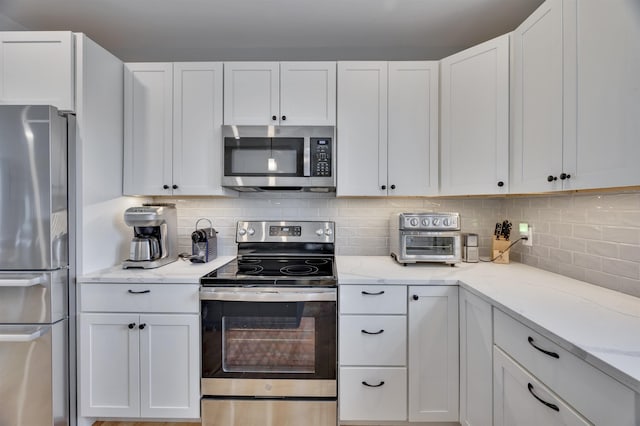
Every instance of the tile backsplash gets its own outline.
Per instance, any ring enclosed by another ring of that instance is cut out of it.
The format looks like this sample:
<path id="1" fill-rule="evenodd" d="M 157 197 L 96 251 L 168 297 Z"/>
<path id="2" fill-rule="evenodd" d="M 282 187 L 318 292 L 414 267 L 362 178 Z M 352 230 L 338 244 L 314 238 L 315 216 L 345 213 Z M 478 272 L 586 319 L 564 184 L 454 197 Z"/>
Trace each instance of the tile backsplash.
<path id="1" fill-rule="evenodd" d="M 533 228 L 533 247 L 525 247 L 518 243 L 511 251 L 511 259 L 540 268 L 640 297 L 640 191 L 634 192 L 591 194 L 567 194 L 498 198 L 337 198 L 319 194 L 243 194 L 238 198 L 162 198 L 157 201 L 177 203 L 178 212 L 179 252 L 191 252 L 190 235 L 198 218 L 209 218 L 218 232 L 218 255 L 235 255 L 235 225 L 238 220 L 254 219 L 259 220 L 330 220 L 336 222 L 336 250 L 338 255 L 389 255 L 389 216 L 395 212 L 430 211 L 452 211 L 461 213 L 462 232 L 479 233 L 481 257 L 489 257 L 492 233 L 496 222 L 508 219 L 513 222 L 515 237 L 519 222 L 528 222 Z"/>

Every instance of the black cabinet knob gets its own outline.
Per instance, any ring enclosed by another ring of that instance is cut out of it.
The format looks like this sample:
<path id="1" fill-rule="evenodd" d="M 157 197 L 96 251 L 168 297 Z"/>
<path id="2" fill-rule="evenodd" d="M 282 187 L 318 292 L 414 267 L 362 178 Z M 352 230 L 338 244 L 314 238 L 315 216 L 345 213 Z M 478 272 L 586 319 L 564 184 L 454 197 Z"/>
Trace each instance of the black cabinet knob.
<path id="1" fill-rule="evenodd" d="M 504 186 L 504 182 L 502 181 L 498 181 L 497 184 L 498 187 L 502 187 Z"/>
<path id="2" fill-rule="evenodd" d="M 178 185 L 174 184 L 172 185 L 172 189 L 178 189 Z"/>
<path id="3" fill-rule="evenodd" d="M 415 301 L 419 300 L 419 296 L 415 294 L 412 296 L 413 301 L 414 300 Z"/>
<path id="4" fill-rule="evenodd" d="M 390 187 L 392 190 L 396 189 L 396 186 L 392 184 Z"/>
<path id="5" fill-rule="evenodd" d="M 277 116 L 275 115 L 273 115 L 272 118 L 273 121 L 276 121 L 277 120 Z"/>
<path id="6" fill-rule="evenodd" d="M 128 328 L 131 329 L 133 329 L 134 328 L 136 324 L 134 323 L 130 323 L 129 325 L 128 323 Z"/>
<path id="7" fill-rule="evenodd" d="M 554 176 L 550 175 L 547 177 L 547 181 L 550 182 L 557 181 L 558 178 Z"/>
<path id="8" fill-rule="evenodd" d="M 560 178 L 561 180 L 570 179 L 571 175 L 570 174 L 562 173 L 561 172 Z"/>
<path id="9" fill-rule="evenodd" d="M 163 189 L 166 189 L 164 190 L 169 189 L 169 185 L 165 185 L 167 184 L 163 185 Z"/>
<path id="10" fill-rule="evenodd" d="M 139 327 L 140 330 L 143 330 L 146 326 L 146 324 L 140 324 Z"/>
<path id="11" fill-rule="evenodd" d="M 284 114 L 281 119 L 284 121 L 286 120 L 286 116 Z"/>
<path id="12" fill-rule="evenodd" d="M 382 185 L 381 188 L 382 190 L 386 190 L 387 189 L 386 185 Z"/>

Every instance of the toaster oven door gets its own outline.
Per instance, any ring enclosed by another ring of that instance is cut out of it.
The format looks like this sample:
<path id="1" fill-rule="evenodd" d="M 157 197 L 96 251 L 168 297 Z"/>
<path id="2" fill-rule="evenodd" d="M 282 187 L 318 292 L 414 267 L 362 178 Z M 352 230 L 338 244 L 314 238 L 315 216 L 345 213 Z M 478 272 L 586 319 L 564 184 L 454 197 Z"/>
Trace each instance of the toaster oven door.
<path id="1" fill-rule="evenodd" d="M 401 256 L 403 262 L 433 262 L 456 263 L 461 261 L 461 237 L 459 232 L 423 232 L 403 232 L 401 235 L 401 245 L 402 251 Z"/>

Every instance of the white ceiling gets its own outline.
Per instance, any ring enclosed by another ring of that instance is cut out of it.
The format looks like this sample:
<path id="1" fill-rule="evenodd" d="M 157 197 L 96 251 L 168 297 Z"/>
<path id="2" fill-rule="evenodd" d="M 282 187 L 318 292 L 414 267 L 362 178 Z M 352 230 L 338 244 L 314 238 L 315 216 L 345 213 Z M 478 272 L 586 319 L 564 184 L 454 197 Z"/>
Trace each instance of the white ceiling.
<path id="1" fill-rule="evenodd" d="M 86 33 L 89 37 L 125 61 L 249 60 L 380 60 L 437 59 L 512 30 L 544 0 L 0 0 L 0 29 L 67 30 Z"/>

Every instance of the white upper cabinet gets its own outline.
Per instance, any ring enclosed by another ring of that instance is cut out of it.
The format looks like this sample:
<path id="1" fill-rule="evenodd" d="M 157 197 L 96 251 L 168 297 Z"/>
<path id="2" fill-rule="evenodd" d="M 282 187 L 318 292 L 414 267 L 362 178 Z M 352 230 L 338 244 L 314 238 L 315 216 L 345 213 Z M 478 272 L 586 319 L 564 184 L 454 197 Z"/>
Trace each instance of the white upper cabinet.
<path id="1" fill-rule="evenodd" d="M 441 61 L 441 129 L 440 194 L 445 195 L 502 194 L 508 193 L 509 154 L 509 33 L 448 57 Z"/>
<path id="2" fill-rule="evenodd" d="M 640 32 L 637 1 L 623 0 L 608 2 L 565 0 L 546 0 L 513 34 L 513 125 L 511 167 L 511 192 L 521 193 L 543 191 L 585 189 L 636 185 L 640 184 L 640 170 L 636 164 L 640 154 L 640 147 L 638 143 L 640 107 Z"/>
<path id="3" fill-rule="evenodd" d="M 0 104 L 25 104 L 52 105 L 63 111 L 75 111 L 75 69 L 74 34 L 69 31 L 14 31 L 12 32 L 0 32 Z"/>
<path id="4" fill-rule="evenodd" d="M 335 125 L 336 103 L 336 62 L 225 62 L 224 67 L 224 125 Z"/>
<path id="5" fill-rule="evenodd" d="M 125 68 L 125 124 L 124 191 L 125 195 L 226 195 L 226 191 L 221 188 L 222 149 L 221 140 L 222 108 L 222 63 L 194 62 L 190 63 L 128 63 Z"/>
<path id="6" fill-rule="evenodd" d="M 438 85 L 438 62 L 338 62 L 338 173 L 337 196 L 384 196 L 388 195 L 409 196 L 431 195 L 437 193 Z"/>
<path id="7" fill-rule="evenodd" d="M 562 171 L 563 111 L 563 85 L 562 72 L 563 60 L 562 37 L 562 0 L 547 0 L 513 32 L 513 72 L 512 115 L 513 125 L 510 186 L 512 192 L 531 192 L 561 189 L 562 182 L 557 177 Z"/>

